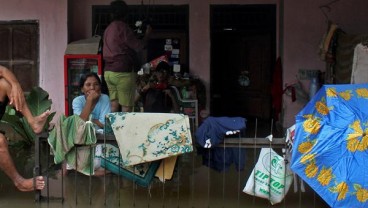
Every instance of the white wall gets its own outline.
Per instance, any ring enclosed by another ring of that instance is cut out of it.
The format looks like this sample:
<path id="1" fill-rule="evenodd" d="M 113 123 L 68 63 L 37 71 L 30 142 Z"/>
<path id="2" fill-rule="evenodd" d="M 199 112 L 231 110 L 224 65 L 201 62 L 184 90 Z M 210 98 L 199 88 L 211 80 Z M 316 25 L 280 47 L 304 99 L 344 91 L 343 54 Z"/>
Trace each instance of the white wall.
<path id="1" fill-rule="evenodd" d="M 47 91 L 48 91 L 53 102 L 52 111 L 56 111 L 59 113 L 64 113 L 64 88 L 63 57 L 67 43 L 67 0 L 59 0 L 55 1 L 45 0 L 0 0 L 0 21 L 13 20 L 38 20 L 40 29 L 40 52 L 40 86 Z"/>

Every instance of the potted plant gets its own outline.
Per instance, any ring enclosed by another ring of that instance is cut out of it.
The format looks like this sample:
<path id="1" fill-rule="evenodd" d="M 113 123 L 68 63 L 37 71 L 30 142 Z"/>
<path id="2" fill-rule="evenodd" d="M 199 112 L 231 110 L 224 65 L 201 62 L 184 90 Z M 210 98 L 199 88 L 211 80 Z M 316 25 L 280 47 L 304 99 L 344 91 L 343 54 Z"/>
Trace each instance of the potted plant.
<path id="1" fill-rule="evenodd" d="M 1 121 L 2 122 L 7 124 L 11 126 L 15 132 L 19 134 L 22 139 L 18 143 L 22 148 L 28 146 L 32 146 L 36 138 L 36 134 L 35 134 L 25 118 L 11 106 L 8 105 Z M 51 108 L 52 101 L 49 98 L 49 94 L 44 90 L 40 87 L 34 87 L 26 97 L 26 101 L 32 114 L 35 115 L 39 115 L 47 110 Z M 52 112 L 48 117 L 46 123 L 44 127 L 44 131 L 47 131 L 49 127 L 49 123 L 53 118 L 56 112 Z"/>

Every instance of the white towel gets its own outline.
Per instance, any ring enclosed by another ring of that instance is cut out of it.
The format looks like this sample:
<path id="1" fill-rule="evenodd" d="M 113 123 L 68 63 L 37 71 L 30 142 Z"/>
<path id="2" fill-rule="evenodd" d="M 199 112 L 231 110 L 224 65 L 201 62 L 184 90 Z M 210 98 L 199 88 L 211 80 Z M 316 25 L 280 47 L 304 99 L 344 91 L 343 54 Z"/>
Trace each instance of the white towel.
<path id="1" fill-rule="evenodd" d="M 366 83 L 368 83 L 368 47 L 360 43 L 358 44 L 357 44 L 354 50 L 354 54 L 352 68 L 351 80 L 351 84 Z"/>

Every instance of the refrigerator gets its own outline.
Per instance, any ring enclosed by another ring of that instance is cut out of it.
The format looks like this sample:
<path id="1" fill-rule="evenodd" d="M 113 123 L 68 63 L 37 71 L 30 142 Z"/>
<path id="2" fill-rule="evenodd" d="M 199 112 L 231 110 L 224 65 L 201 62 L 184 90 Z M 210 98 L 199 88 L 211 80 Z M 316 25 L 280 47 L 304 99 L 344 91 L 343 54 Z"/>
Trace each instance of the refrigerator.
<path id="1" fill-rule="evenodd" d="M 75 97 L 81 95 L 79 84 L 80 79 L 82 74 L 89 72 L 94 72 L 98 74 L 101 79 L 102 71 L 102 58 L 101 54 L 64 54 L 64 72 L 65 94 L 65 116 L 69 116 L 73 114 L 72 106 L 72 102 Z"/>

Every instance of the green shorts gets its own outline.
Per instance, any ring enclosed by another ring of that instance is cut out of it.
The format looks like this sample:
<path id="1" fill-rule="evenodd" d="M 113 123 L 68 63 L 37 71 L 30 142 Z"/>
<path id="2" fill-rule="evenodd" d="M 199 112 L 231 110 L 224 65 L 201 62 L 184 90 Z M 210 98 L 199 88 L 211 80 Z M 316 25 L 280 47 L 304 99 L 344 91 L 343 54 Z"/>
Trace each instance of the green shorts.
<path id="1" fill-rule="evenodd" d="M 105 80 L 108 88 L 110 100 L 118 100 L 118 101 L 121 106 L 125 106 L 130 107 L 134 106 L 134 102 L 136 91 L 136 76 L 137 76 L 135 72 L 116 72 L 106 71 L 104 74 Z"/>

